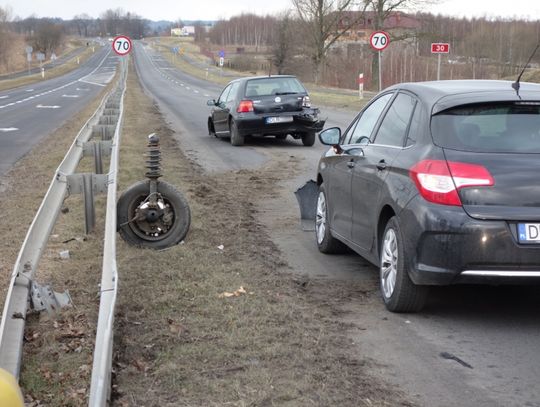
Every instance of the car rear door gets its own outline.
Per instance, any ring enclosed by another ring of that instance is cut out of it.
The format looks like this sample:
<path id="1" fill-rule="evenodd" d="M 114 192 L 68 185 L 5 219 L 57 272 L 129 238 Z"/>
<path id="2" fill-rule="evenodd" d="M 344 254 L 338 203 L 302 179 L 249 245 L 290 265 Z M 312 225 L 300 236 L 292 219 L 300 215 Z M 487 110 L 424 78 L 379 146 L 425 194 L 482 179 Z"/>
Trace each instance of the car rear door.
<path id="1" fill-rule="evenodd" d="M 393 167 L 394 160 L 404 147 L 405 142 L 417 101 L 415 97 L 407 93 L 399 92 L 386 110 L 375 133 L 371 136 L 373 142 L 363 147 L 363 154 L 357 161 L 352 174 L 352 236 L 353 242 L 365 250 L 370 251 L 373 247 L 377 233 L 378 216 L 381 210 L 382 201 L 392 202 L 394 191 L 386 185 L 387 179 L 393 173 L 400 177 L 405 170 Z"/>
<path id="2" fill-rule="evenodd" d="M 227 98 L 232 88 L 232 84 L 229 84 L 222 92 L 217 101 L 216 100 L 216 105 L 212 109 L 212 119 L 214 124 L 214 128 L 217 135 L 221 135 L 229 132 L 228 125 L 228 120 L 229 108 L 227 105 Z"/>

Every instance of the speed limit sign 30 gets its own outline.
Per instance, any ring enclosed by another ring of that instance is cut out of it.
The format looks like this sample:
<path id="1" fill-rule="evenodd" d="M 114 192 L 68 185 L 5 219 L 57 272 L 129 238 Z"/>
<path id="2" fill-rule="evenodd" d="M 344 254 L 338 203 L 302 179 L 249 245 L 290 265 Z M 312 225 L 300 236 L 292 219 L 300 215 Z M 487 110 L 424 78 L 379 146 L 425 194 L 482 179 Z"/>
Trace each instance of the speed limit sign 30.
<path id="1" fill-rule="evenodd" d="M 390 41 L 389 34 L 383 31 L 376 31 L 371 34 L 370 39 L 370 43 L 371 47 L 378 51 L 382 51 L 383 50 L 389 45 Z"/>
<path id="2" fill-rule="evenodd" d="M 112 46 L 115 53 L 121 56 L 128 55 L 132 48 L 132 42 L 130 38 L 126 36 L 122 35 L 115 37 L 112 43 Z"/>

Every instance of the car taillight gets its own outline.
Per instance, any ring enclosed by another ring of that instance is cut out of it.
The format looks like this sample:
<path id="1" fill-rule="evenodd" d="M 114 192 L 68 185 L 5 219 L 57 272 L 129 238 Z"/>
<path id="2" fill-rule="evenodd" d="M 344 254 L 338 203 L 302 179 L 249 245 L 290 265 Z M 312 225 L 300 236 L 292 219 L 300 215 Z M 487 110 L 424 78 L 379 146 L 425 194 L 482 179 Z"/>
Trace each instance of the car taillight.
<path id="1" fill-rule="evenodd" d="M 241 100 L 237 108 L 237 112 L 240 113 L 253 112 L 254 110 L 253 105 L 253 101 L 249 100 Z"/>
<path id="2" fill-rule="evenodd" d="M 410 175 L 423 198 L 430 202 L 446 205 L 461 206 L 461 201 L 458 194 L 458 190 L 463 187 L 478 186 L 490 186 L 494 185 L 494 179 L 485 167 L 475 164 L 438 160 L 423 160 L 410 169 Z"/>
<path id="3" fill-rule="evenodd" d="M 309 107 L 307 108 L 311 107 L 311 104 L 309 96 L 305 96 L 303 97 L 302 106 L 305 107 Z"/>

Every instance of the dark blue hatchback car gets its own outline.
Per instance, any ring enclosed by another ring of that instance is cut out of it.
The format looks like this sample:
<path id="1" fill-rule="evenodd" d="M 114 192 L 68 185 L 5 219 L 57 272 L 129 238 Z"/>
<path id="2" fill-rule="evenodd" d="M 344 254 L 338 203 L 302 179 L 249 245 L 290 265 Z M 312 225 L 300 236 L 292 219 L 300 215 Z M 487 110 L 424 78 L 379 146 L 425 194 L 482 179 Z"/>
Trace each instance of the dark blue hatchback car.
<path id="1" fill-rule="evenodd" d="M 379 267 L 382 297 L 388 309 L 395 312 L 413 312 L 421 309 L 427 297 L 429 285 L 444 285 L 458 283 L 508 283 L 540 281 L 540 85 L 522 83 L 518 94 L 510 82 L 469 80 L 397 84 L 378 94 L 358 115 L 344 133 L 338 128 L 327 129 L 318 135 L 322 143 L 332 146 L 320 160 L 317 179 L 319 190 L 317 205 L 316 236 L 319 250 L 327 254 L 338 251 L 346 245 Z"/>

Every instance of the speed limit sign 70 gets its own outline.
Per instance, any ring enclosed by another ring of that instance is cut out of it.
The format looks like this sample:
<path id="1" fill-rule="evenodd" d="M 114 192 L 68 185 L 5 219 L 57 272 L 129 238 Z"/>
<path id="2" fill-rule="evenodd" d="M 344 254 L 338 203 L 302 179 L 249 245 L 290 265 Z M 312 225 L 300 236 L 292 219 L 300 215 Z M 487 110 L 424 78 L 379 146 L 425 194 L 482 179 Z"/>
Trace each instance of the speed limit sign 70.
<path id="1" fill-rule="evenodd" d="M 370 44 L 375 50 L 380 51 L 384 50 L 389 44 L 390 42 L 389 34 L 383 31 L 376 31 L 371 34 L 370 39 Z"/>
<path id="2" fill-rule="evenodd" d="M 112 43 L 112 46 L 115 53 L 121 56 L 127 55 L 131 50 L 132 48 L 132 43 L 130 38 L 126 36 L 122 35 L 115 37 Z"/>

